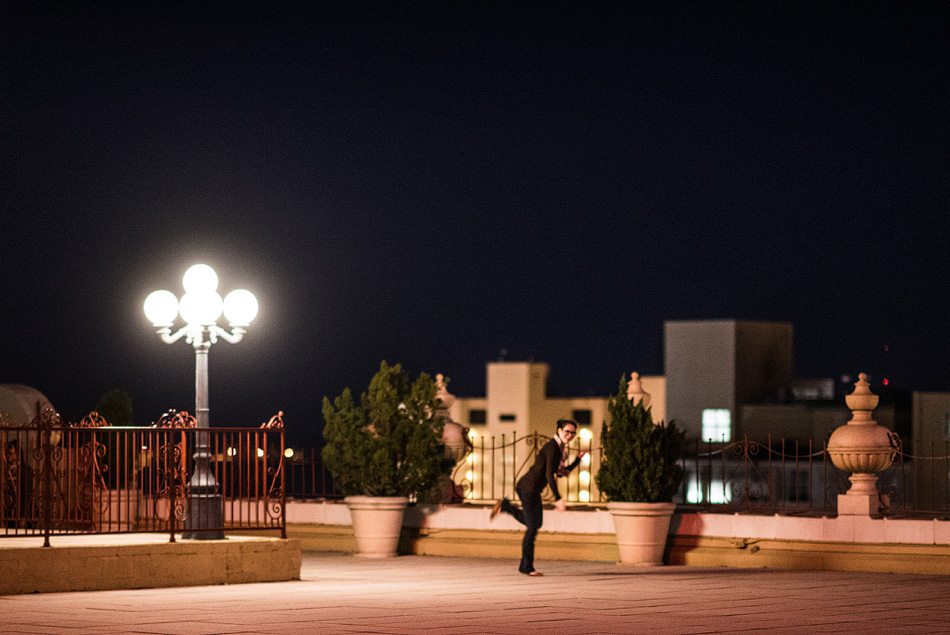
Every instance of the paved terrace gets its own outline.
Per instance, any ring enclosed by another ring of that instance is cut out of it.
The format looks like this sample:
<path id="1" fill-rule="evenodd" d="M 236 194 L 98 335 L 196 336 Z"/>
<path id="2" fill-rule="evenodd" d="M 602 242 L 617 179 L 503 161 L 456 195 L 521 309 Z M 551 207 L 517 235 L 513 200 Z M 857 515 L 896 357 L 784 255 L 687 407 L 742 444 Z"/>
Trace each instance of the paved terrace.
<path id="1" fill-rule="evenodd" d="M 821 633 L 900 634 L 950 633 L 950 577 L 909 574 L 793 571 L 688 567 L 627 568 L 604 562 L 538 560 L 545 577 L 531 578 L 516 573 L 514 560 L 405 555 L 389 561 L 366 560 L 345 554 L 305 553 L 300 581 L 217 586 L 0 596 L 0 634 L 61 635 L 95 634 L 178 635 L 337 633 L 344 634 L 580 634 Z"/>

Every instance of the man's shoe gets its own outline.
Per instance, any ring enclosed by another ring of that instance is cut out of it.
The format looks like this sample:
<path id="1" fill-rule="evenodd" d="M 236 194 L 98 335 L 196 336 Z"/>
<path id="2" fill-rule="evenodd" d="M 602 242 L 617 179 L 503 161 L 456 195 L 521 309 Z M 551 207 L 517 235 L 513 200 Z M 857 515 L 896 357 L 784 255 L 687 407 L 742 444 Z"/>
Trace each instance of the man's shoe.
<path id="1" fill-rule="evenodd" d="M 490 513 L 490 520 L 494 520 L 496 516 L 500 513 L 504 504 L 505 500 L 506 499 L 502 498 L 497 501 L 494 505 Z"/>

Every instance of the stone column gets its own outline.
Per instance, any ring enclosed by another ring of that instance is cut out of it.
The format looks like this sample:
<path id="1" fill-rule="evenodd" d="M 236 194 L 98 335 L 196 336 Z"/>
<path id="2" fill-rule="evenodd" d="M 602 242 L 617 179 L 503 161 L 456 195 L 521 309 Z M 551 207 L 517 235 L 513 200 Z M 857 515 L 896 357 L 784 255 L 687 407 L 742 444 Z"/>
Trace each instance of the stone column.
<path id="1" fill-rule="evenodd" d="M 877 472 L 885 469 L 893 463 L 900 444 L 897 435 L 875 422 L 871 417 L 872 410 L 878 405 L 879 397 L 871 392 L 866 374 L 861 372 L 853 393 L 846 396 L 846 404 L 852 411 L 852 417 L 847 424 L 836 429 L 829 439 L 827 450 L 834 465 L 840 469 L 851 472 L 850 480 L 852 484 L 846 494 L 838 495 L 837 509 L 839 516 L 856 515 L 864 516 L 878 514 L 889 502 L 886 496 L 882 496 L 877 489 Z"/>

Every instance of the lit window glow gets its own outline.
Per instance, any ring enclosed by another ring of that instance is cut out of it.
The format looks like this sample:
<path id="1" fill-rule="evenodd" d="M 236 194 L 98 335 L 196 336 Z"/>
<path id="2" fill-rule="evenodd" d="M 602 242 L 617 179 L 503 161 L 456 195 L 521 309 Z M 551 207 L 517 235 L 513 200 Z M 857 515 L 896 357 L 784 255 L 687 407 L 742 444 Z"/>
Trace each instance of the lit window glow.
<path id="1" fill-rule="evenodd" d="M 704 409 L 702 415 L 702 440 L 710 442 L 727 442 L 731 441 L 731 414 L 729 409 Z"/>
<path id="2" fill-rule="evenodd" d="M 731 496 L 724 488 L 722 480 L 718 479 L 714 479 L 709 483 L 708 500 L 705 499 L 703 491 L 695 481 L 692 481 L 688 484 L 686 498 L 687 502 L 695 504 L 701 503 L 722 504 L 730 502 Z"/>

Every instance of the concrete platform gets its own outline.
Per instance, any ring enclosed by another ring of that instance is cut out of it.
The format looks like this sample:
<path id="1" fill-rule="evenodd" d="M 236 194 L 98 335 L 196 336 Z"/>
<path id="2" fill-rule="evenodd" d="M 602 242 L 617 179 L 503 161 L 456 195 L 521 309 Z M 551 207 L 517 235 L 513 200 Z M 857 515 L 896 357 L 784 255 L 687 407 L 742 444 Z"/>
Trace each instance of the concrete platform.
<path id="1" fill-rule="evenodd" d="M 532 578 L 518 574 L 514 560 L 409 555 L 386 561 L 365 560 L 350 555 L 305 553 L 299 581 L 253 584 L 9 596 L 0 598 L 0 635 L 131 634 L 231 635 L 346 634 L 478 634 L 521 635 L 537 633 L 566 635 L 609 634 L 827 634 L 896 635 L 950 633 L 950 576 L 690 567 L 626 568 L 605 562 L 537 560 L 544 577 Z"/>
<path id="2" fill-rule="evenodd" d="M 169 534 L 117 534 L 98 535 L 52 536 L 50 547 L 43 547 L 43 536 L 7 538 L 0 540 L 0 595 L 23 593 L 145 588 L 280 581 L 300 579 L 301 546 L 297 540 L 264 537 L 230 536 L 223 540 L 193 540 L 169 542 Z"/>

